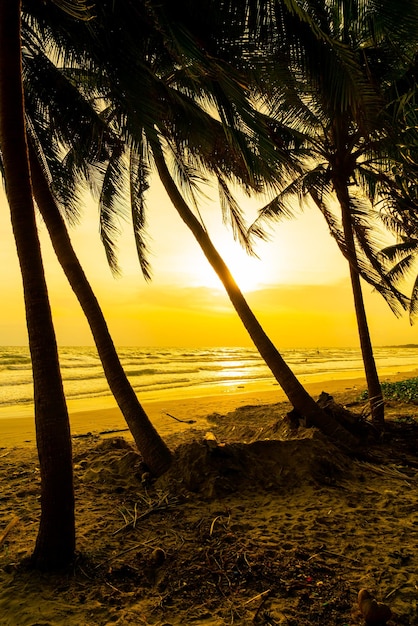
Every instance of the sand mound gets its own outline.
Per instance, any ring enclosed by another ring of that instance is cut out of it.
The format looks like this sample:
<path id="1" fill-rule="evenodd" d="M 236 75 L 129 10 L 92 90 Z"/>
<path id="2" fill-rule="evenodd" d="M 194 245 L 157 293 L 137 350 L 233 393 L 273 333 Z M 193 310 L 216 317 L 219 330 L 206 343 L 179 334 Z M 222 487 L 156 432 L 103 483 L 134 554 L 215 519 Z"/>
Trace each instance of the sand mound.
<path id="1" fill-rule="evenodd" d="M 103 440 L 89 449 L 87 454 L 84 452 L 75 456 L 75 468 L 82 480 L 87 483 L 92 483 L 101 484 L 109 488 L 113 491 L 117 490 L 122 491 L 128 487 L 137 488 L 141 481 L 141 477 L 144 471 L 141 458 L 131 445 L 121 437 Z"/>
<path id="2" fill-rule="evenodd" d="M 182 488 L 197 493 L 208 500 L 249 489 L 276 490 L 283 492 L 309 484 L 334 484 L 349 473 L 349 464 L 344 455 L 328 442 L 318 433 L 317 434 L 302 439 L 282 441 L 274 440 L 255 441 L 251 443 L 230 443 L 220 444 L 204 441 L 180 445 L 176 450 L 172 467 L 157 483 L 160 487 L 175 490 Z"/>
<path id="3" fill-rule="evenodd" d="M 156 481 L 154 487 L 178 494 L 190 491 L 206 499 L 213 499 L 250 489 L 276 490 L 283 493 L 309 485 L 334 485 L 349 477 L 351 464 L 345 455 L 317 430 L 300 428 L 297 432 L 290 430 L 285 420 L 271 422 L 263 427 L 254 427 L 236 421 L 237 415 L 245 415 L 245 408 L 256 420 L 266 415 L 257 407 L 245 407 L 226 416 L 221 420 L 230 426 L 213 423 L 218 432 L 233 442 L 218 441 L 211 432 L 205 439 L 200 432 L 199 440 L 180 444 L 174 450 L 173 464 L 167 473 Z M 83 481 L 105 485 L 113 490 L 136 489 L 146 480 L 146 469 L 133 447 L 122 438 L 118 437 L 101 441 L 89 451 L 89 456 L 76 456 L 75 467 L 83 470 Z M 257 439 L 261 435 L 275 438 Z M 219 422 L 219 416 L 214 416 Z"/>

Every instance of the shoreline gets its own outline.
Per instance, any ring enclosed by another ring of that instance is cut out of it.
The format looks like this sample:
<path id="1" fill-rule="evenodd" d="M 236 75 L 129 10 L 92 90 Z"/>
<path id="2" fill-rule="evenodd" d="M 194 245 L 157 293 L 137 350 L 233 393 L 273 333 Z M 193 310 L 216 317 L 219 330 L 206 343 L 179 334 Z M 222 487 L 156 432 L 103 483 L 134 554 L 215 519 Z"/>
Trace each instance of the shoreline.
<path id="1" fill-rule="evenodd" d="M 287 401 L 286 396 L 276 381 L 251 382 L 240 384 L 196 388 L 187 390 L 181 389 L 166 390 L 158 394 L 158 398 L 141 396 L 139 399 L 145 411 L 162 437 L 192 428 L 205 428 L 210 425 L 205 418 L 212 413 L 225 414 L 239 407 L 250 405 L 262 406 Z M 123 437 L 131 438 L 124 419 L 112 396 L 68 401 L 71 430 L 72 436 L 79 436 L 107 431 L 123 432 Z M 33 407 L 16 405 L 0 408 L 0 443 L 1 448 L 12 447 L 32 446 L 36 445 L 33 411 Z M 359 371 L 352 371 L 350 377 L 349 372 L 340 372 L 303 376 L 299 379 L 309 393 L 316 399 L 322 391 L 332 394 L 359 392 L 366 388 L 365 376 Z M 418 369 L 398 368 L 379 372 L 381 382 L 393 382 L 418 376 Z M 193 424 L 177 422 L 172 416 L 181 420 L 194 420 Z"/>

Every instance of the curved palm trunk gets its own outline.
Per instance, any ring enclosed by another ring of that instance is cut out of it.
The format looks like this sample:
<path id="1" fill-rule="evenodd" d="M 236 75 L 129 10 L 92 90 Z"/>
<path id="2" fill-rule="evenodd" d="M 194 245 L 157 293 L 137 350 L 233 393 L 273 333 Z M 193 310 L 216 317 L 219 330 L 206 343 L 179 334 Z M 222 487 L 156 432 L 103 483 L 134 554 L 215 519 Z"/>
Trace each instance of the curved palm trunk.
<path id="1" fill-rule="evenodd" d="M 20 32 L 20 0 L 0 0 L 0 144 L 2 153 L 8 201 L 23 283 L 25 307 L 33 374 L 36 434 L 41 478 L 41 519 L 32 563 L 38 568 L 51 569 L 68 565 L 73 559 L 75 548 L 75 529 L 71 439 L 68 415 L 60 373 L 57 348 L 43 268 L 34 212 L 26 141 L 21 67 Z"/>
<path id="2" fill-rule="evenodd" d="M 138 400 L 121 364 L 99 304 L 75 253 L 63 219 L 56 204 L 41 166 L 33 148 L 29 144 L 30 163 L 32 179 L 32 187 L 35 199 L 46 225 L 57 257 L 88 321 L 109 386 L 127 423 L 142 456 L 153 475 L 159 476 L 167 470 L 171 463 L 172 457 L 171 452 L 159 435 Z"/>
<path id="3" fill-rule="evenodd" d="M 261 326 L 248 304 L 226 265 L 212 243 L 207 233 L 187 205 L 172 179 L 164 159 L 160 146 L 153 144 L 154 160 L 161 180 L 167 193 L 180 216 L 192 232 L 209 262 L 222 282 L 235 309 L 259 352 L 295 409 L 309 421 L 330 436 L 349 445 L 355 445 L 355 439 L 334 420 L 324 413 L 295 376 Z"/>
<path id="4" fill-rule="evenodd" d="M 355 245 L 350 215 L 350 204 L 348 190 L 346 184 L 336 178 L 333 182 L 337 197 L 340 204 L 342 215 L 342 222 L 345 240 L 350 256 L 350 275 L 356 315 L 359 337 L 367 384 L 371 412 L 372 422 L 377 429 L 381 430 L 384 426 L 384 401 L 380 383 L 374 358 L 373 350 L 368 326 L 359 274 L 355 264 L 356 260 L 356 254 Z"/>

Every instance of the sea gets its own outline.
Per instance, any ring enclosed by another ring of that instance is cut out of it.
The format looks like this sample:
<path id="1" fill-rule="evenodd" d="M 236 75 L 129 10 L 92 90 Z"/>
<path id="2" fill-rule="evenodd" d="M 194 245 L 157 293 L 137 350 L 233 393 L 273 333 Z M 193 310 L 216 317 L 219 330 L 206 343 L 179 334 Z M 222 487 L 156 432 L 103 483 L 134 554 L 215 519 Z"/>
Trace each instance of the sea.
<path id="1" fill-rule="evenodd" d="M 276 384 L 269 370 L 255 349 L 247 347 L 227 347 L 194 349 L 186 348 L 160 348 L 122 347 L 117 350 L 126 373 L 140 400 L 164 399 L 168 393 L 176 392 L 178 397 L 185 395 L 198 395 L 204 390 L 222 388 L 245 389 L 254 384 Z M 363 375 L 361 352 L 355 348 L 317 348 L 301 349 L 284 349 L 281 354 L 292 370 L 303 382 L 316 379 L 353 378 Z M 78 400 L 111 397 L 110 393 L 96 349 L 92 347 L 60 347 L 59 354 L 64 387 L 67 400 Z M 33 393 L 30 354 L 27 347 L 0 347 L 0 408 L 12 406 L 30 406 L 33 402 Z M 418 345 L 410 345 L 379 347 L 373 349 L 379 374 L 385 373 L 408 372 L 418 368 Z"/>

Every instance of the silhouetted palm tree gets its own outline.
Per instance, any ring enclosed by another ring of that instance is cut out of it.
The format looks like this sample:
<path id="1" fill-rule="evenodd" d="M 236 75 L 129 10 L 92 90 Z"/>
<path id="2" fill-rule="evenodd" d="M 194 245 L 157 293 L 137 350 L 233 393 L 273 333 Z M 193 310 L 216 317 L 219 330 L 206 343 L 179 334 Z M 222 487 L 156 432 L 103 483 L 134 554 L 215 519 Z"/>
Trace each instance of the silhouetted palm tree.
<path id="1" fill-rule="evenodd" d="M 205 31 L 200 21 L 199 42 L 193 33 L 170 17 L 171 6 L 135 3 L 126 0 L 115 5 L 97 6 L 97 18 L 86 25 L 73 24 L 60 30 L 46 29 L 48 44 L 56 40 L 77 65 L 63 71 L 77 82 L 83 94 L 89 97 L 101 97 L 105 107 L 101 115 L 126 140 L 131 154 L 130 175 L 133 220 L 142 266 L 147 272 L 141 228 L 144 210 L 143 193 L 146 187 L 148 172 L 145 155 L 153 156 L 159 164 L 158 170 L 166 184 L 170 177 L 163 175 L 162 158 L 155 152 L 162 136 L 170 140 L 186 182 L 192 185 L 207 171 L 217 176 L 225 205 L 229 208 L 237 232 L 243 236 L 243 224 L 228 189 L 228 180 L 236 178 L 246 189 L 261 189 L 265 180 L 275 183 L 282 176 L 276 164 L 285 163 L 285 172 L 289 170 L 289 154 L 284 155 L 271 142 L 265 118 L 253 108 L 250 91 L 243 84 L 244 77 L 220 58 L 211 57 L 214 47 L 203 48 L 201 38 Z M 283 361 L 269 339 L 261 350 L 294 405 L 314 422 L 335 434 L 339 427 L 326 417 Z M 115 269 L 115 258 L 112 246 L 112 216 L 120 196 L 124 153 L 116 146 L 103 170 L 100 198 L 104 241 L 110 263 Z M 247 316 L 243 321 L 248 329 L 255 322 L 251 337 L 260 337 L 261 328 L 235 284 L 236 290 L 232 300 L 238 311 Z M 193 227 L 193 214 L 184 204 L 181 215 Z M 199 233 L 198 240 L 207 250 L 214 245 Z M 213 105 L 221 120 L 217 121 L 206 107 Z M 73 164 L 80 158 L 76 148 L 70 153 Z M 42 5 L 35 5 L 36 19 L 43 10 Z M 298 168 L 297 159 L 294 155 L 292 168 Z M 84 160 L 82 167 L 89 168 Z"/>
<path id="2" fill-rule="evenodd" d="M 378 239 L 375 234 L 376 215 L 371 208 L 379 200 L 384 176 L 393 166 L 393 144 L 396 140 L 396 126 L 386 110 L 393 96 L 390 89 L 396 79 L 403 74 L 413 59 L 402 46 L 402 40 L 417 24 L 417 6 L 412 2 L 400 12 L 397 3 L 387 1 L 378 6 L 375 2 L 345 0 L 334 2 L 307 3 L 310 19 L 332 40 L 353 51 L 354 64 L 346 68 L 340 64 L 339 74 L 329 62 L 329 52 L 325 48 L 322 54 L 301 57 L 293 53 L 290 45 L 284 51 L 278 41 L 274 52 L 282 61 L 281 69 L 287 63 L 287 80 L 283 82 L 283 71 L 275 78 L 273 70 L 268 77 L 270 98 L 265 102 L 283 135 L 285 131 L 307 152 L 303 172 L 292 178 L 279 196 L 261 210 L 261 218 L 276 217 L 288 213 L 288 200 L 296 195 L 303 198 L 310 196 L 322 212 L 341 250 L 348 260 L 361 347 L 367 381 L 373 423 L 381 429 L 384 422 L 384 405 L 368 327 L 360 279 L 361 275 L 381 292 L 395 311 L 407 305 L 407 298 L 394 287 L 392 277 L 378 252 Z M 340 222 L 332 208 L 336 199 L 340 209 Z"/>
<path id="3" fill-rule="evenodd" d="M 124 371 L 111 337 L 102 311 L 75 253 L 63 219 L 57 206 L 46 177 L 34 149 L 30 149 L 30 161 L 33 193 L 37 204 L 45 223 L 58 259 L 74 292 L 77 297 L 89 323 L 109 386 L 126 421 L 144 461 L 153 475 L 158 476 L 164 473 L 170 465 L 172 457 L 170 450 L 161 438 L 142 407 Z"/>
<path id="4" fill-rule="evenodd" d="M 41 482 L 41 516 L 36 545 L 32 559 L 35 566 L 44 569 L 51 569 L 68 565 L 73 558 L 75 547 L 75 531 L 71 441 L 68 414 L 62 386 L 55 335 L 53 327 L 36 226 L 31 187 L 26 140 L 21 65 L 20 15 L 21 6 L 19 0 L 0 0 L 0 140 L 7 194 L 23 282 L 25 306 L 33 375 L 36 432 Z"/>
<path id="5" fill-rule="evenodd" d="M 50 57 L 62 54 L 71 54 L 72 46 L 61 49 L 51 44 L 52 40 L 51 29 L 58 33 L 68 23 L 75 27 L 78 23 L 70 18 L 65 19 L 54 7 L 31 3 L 27 7 L 23 22 L 23 36 L 24 46 L 23 59 L 26 112 L 31 143 L 31 161 L 33 185 L 36 200 L 49 232 L 56 254 L 88 320 L 109 386 L 130 429 L 137 446 L 152 474 L 159 475 L 167 469 L 171 461 L 171 453 L 150 421 L 139 401 L 123 369 L 98 302 L 74 252 L 64 221 L 59 212 L 60 207 L 69 220 L 76 221 L 81 205 L 78 191 L 89 163 L 94 162 L 99 168 L 112 150 L 118 151 L 121 143 L 109 130 L 91 101 L 87 100 L 56 67 Z M 103 236 L 108 242 L 106 211 L 104 209 L 102 223 Z M 78 60 L 78 69 L 82 64 L 82 55 Z M 111 248 L 109 254 L 112 259 Z"/>
<path id="6" fill-rule="evenodd" d="M 328 432 L 336 435 L 342 429 L 322 412 L 285 363 L 262 329 L 202 226 L 182 198 L 169 172 L 161 145 L 162 140 L 172 147 L 169 152 L 177 158 L 177 164 L 190 188 L 208 172 L 217 177 L 232 214 L 238 231 L 242 233 L 242 227 L 227 185 L 230 179 L 236 180 L 247 189 L 261 189 L 265 180 L 275 185 L 283 176 L 277 165 L 282 162 L 285 173 L 299 169 L 297 155 L 286 153 L 271 143 L 266 118 L 253 108 L 248 90 L 242 86 L 243 76 L 220 59 L 214 59 L 191 34 L 183 28 L 176 32 L 157 14 L 158 30 L 166 54 L 158 54 L 162 43 L 139 39 L 135 19 L 137 15 L 128 1 L 121 19 L 122 3 L 110 13 L 100 13 L 98 19 L 87 26 L 94 34 L 91 40 L 81 38 L 92 59 L 92 67 L 104 67 L 99 79 L 94 73 L 91 93 L 102 90 L 102 97 L 107 104 L 103 116 L 121 137 L 125 137 L 131 156 L 130 179 L 133 199 L 134 218 L 139 215 L 136 225 L 141 222 L 144 209 L 143 193 L 146 188 L 149 171 L 148 159 L 153 159 L 160 177 L 177 210 L 191 230 L 226 287 L 231 300 L 257 347 L 294 406 L 305 416 Z M 104 179 L 107 191 L 100 196 L 106 200 L 106 217 L 111 219 L 109 208 L 115 208 L 115 196 L 121 197 L 124 154 L 117 148 L 111 156 Z M 83 72 L 79 86 L 85 93 L 89 91 L 87 72 Z M 216 110 L 220 121 L 210 113 L 209 104 Z M 73 80 L 80 81 L 80 74 L 75 70 Z M 123 40 L 116 43 L 121 30 L 124 34 Z"/>

